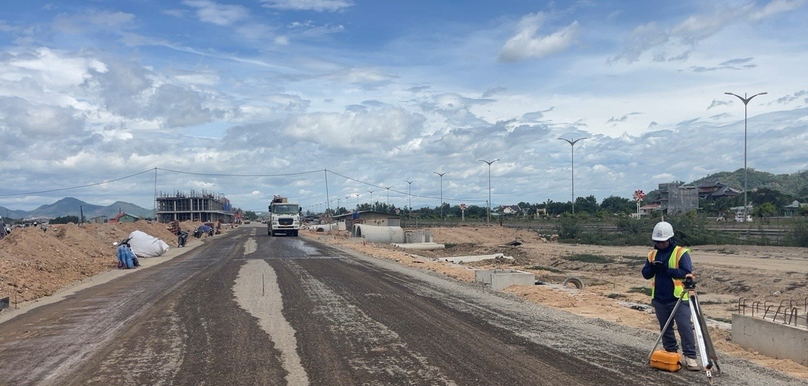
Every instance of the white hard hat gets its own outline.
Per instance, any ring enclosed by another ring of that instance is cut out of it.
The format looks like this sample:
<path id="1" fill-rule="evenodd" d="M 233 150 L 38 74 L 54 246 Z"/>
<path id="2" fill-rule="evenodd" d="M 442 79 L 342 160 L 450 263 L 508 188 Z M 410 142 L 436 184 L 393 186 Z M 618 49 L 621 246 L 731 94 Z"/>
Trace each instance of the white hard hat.
<path id="1" fill-rule="evenodd" d="M 653 230 L 652 235 L 652 241 L 666 241 L 673 237 L 674 233 L 673 228 L 670 223 L 663 221 L 656 224 Z"/>

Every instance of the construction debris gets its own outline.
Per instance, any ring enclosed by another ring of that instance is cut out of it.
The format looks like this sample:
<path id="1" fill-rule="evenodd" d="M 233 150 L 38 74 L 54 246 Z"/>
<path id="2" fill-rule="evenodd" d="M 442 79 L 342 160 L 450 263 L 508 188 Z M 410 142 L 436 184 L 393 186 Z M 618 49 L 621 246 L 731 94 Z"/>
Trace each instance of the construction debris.
<path id="1" fill-rule="evenodd" d="M 514 258 L 511 256 L 506 256 L 502 253 L 498 253 L 494 254 L 488 255 L 464 256 L 461 256 L 442 258 L 438 261 L 443 261 L 455 263 L 462 263 L 475 262 L 484 260 L 501 259 L 513 260 Z"/>

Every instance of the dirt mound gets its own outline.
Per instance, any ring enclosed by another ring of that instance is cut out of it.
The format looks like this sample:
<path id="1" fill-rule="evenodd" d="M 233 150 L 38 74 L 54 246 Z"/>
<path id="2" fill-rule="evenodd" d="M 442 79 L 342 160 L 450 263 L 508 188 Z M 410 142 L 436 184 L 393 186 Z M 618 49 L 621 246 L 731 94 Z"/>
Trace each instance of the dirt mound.
<path id="1" fill-rule="evenodd" d="M 164 241 L 172 247 L 177 247 L 176 236 L 168 230 L 168 225 L 154 222 L 140 221 L 133 223 L 82 224 L 50 225 L 45 232 L 38 227 L 17 228 L 9 235 L 0 240 L 0 298 L 11 297 L 11 303 L 32 300 L 52 294 L 64 286 L 105 271 L 117 268 L 117 260 L 113 243 L 126 238 L 132 231 L 139 230 Z M 183 230 L 192 230 L 202 224 L 198 222 L 185 222 L 181 224 Z"/>

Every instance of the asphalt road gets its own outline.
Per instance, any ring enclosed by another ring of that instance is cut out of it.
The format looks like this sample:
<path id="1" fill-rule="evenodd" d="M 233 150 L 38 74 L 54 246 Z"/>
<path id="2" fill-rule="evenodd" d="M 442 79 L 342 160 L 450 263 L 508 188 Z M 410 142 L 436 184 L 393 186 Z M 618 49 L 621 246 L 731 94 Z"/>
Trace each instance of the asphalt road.
<path id="1" fill-rule="evenodd" d="M 267 236 L 263 227 L 240 227 L 170 261 L 79 292 L 63 301 L 33 309 L 0 325 L 0 385 L 484 385 L 593 385 L 706 384 L 705 374 L 690 372 L 666 373 L 651 369 L 643 362 L 656 336 L 648 333 L 548 309 L 482 288 L 342 251 L 303 238 Z M 789 385 L 794 380 L 733 358 L 722 365 L 725 375 L 714 384 L 739 385 Z"/>

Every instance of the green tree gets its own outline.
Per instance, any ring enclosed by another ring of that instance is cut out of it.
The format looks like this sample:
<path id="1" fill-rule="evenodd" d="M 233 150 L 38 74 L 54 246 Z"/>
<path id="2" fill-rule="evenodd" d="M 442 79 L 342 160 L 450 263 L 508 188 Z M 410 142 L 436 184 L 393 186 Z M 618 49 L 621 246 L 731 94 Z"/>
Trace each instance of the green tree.
<path id="1" fill-rule="evenodd" d="M 600 206 L 601 209 L 609 213 L 633 213 L 636 209 L 636 202 L 629 199 L 617 196 L 611 196 L 604 199 Z"/>
<path id="2" fill-rule="evenodd" d="M 59 217 L 49 220 L 49 223 L 54 224 L 66 224 L 71 222 L 74 223 L 78 224 L 79 222 L 79 217 L 74 215 L 69 215 L 67 216 Z"/>
<path id="3" fill-rule="evenodd" d="M 760 218 L 767 217 L 771 217 L 777 215 L 777 210 L 773 204 L 769 202 L 766 202 L 762 204 L 755 207 L 753 211 L 753 215 Z"/>

